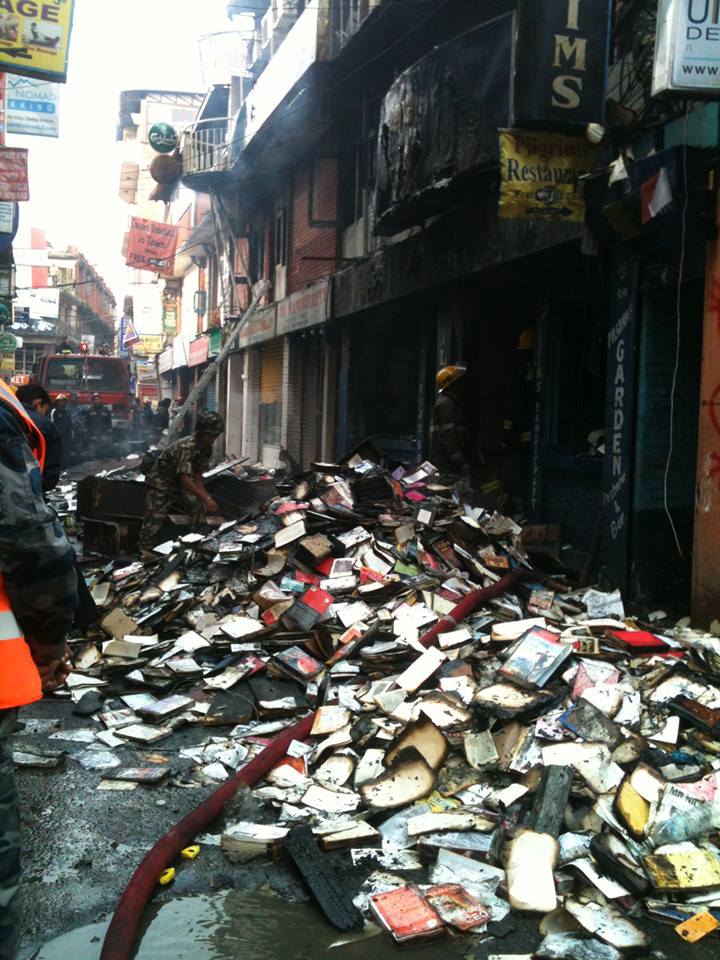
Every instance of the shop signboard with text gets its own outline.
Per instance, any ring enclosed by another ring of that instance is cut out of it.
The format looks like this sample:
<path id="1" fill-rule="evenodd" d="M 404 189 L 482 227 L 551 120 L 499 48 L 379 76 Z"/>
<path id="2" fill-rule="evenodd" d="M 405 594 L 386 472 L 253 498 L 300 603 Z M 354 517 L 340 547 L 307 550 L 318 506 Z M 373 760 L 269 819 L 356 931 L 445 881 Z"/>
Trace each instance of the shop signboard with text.
<path id="1" fill-rule="evenodd" d="M 664 92 L 693 93 L 700 96 L 713 97 L 720 94 L 720 4 L 715 0 L 659 0 L 652 91 L 654 96 Z"/>
<path id="2" fill-rule="evenodd" d="M 303 289 L 282 300 L 277 303 L 277 335 L 280 336 L 323 323 L 330 318 L 330 279 L 326 278 Z"/>
<path id="3" fill-rule="evenodd" d="M 188 367 L 194 367 L 206 362 L 209 356 L 210 337 L 205 335 L 190 342 L 188 354 Z"/>
<path id="4" fill-rule="evenodd" d="M 517 14 L 518 22 L 514 64 L 514 89 L 513 122 L 515 126 L 539 126 L 545 129 L 584 128 L 589 123 L 604 121 L 611 12 L 611 0 L 519 0 Z"/>
<path id="5" fill-rule="evenodd" d="M 58 138 L 59 132 L 58 106 L 60 86 L 56 83 L 8 74 L 6 80 L 7 85 L 6 116 L 6 132 L 12 134 Z"/>
<path id="6" fill-rule="evenodd" d="M 244 324 L 237 338 L 238 347 L 243 348 L 274 339 L 276 335 L 276 304 L 267 307 L 258 309 Z"/>
<path id="7" fill-rule="evenodd" d="M 50 2 L 31 0 L 0 0 L 0 71 L 52 81 L 65 82 L 67 75 L 69 50 L 75 0 L 57 0 Z"/>
<path id="8" fill-rule="evenodd" d="M 0 201 L 20 202 L 29 200 L 28 159 L 28 153 L 27 149 L 0 146 Z"/>
<path id="9" fill-rule="evenodd" d="M 591 170 L 595 162 L 595 148 L 584 138 L 554 133 L 513 130 L 500 132 L 501 180 L 500 217 L 504 219 L 583 222 L 585 209 L 584 192 L 580 177 Z"/>
<path id="10" fill-rule="evenodd" d="M 126 258 L 126 265 L 135 269 L 151 271 L 158 274 L 173 275 L 174 261 L 178 243 L 179 227 L 174 224 L 169 224 L 133 217 L 131 221 Z"/>

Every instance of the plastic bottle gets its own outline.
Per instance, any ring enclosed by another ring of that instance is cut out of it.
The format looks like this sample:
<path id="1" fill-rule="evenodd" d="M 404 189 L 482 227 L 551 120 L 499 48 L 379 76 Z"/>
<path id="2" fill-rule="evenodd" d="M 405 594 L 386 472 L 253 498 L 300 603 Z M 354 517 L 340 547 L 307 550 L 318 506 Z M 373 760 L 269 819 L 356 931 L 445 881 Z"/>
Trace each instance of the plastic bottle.
<path id="1" fill-rule="evenodd" d="M 650 838 L 656 846 L 678 843 L 691 840 L 720 828 L 720 806 L 716 803 L 705 803 L 676 813 L 665 821 L 655 825 L 651 831 Z"/>

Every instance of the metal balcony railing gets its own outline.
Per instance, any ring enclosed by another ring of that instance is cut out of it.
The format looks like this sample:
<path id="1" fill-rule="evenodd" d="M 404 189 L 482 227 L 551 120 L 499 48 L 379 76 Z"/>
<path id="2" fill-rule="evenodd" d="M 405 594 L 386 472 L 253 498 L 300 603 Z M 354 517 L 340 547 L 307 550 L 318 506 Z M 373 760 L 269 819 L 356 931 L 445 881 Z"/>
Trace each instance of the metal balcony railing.
<path id="1" fill-rule="evenodd" d="M 184 176 L 191 176 L 226 172 L 230 166 L 230 150 L 227 142 L 228 126 L 228 117 L 204 119 L 193 123 L 182 133 L 181 148 Z"/>

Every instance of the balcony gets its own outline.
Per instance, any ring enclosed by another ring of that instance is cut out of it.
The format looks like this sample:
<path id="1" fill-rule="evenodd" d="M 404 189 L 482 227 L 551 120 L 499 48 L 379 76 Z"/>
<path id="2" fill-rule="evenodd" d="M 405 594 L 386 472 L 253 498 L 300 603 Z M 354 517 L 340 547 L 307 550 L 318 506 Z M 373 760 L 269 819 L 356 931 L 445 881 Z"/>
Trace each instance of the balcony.
<path id="1" fill-rule="evenodd" d="M 400 74 L 385 96 L 381 111 L 376 202 L 377 218 L 375 233 L 381 236 L 393 236 L 444 212 L 455 204 L 465 202 L 471 186 L 499 165 L 498 128 L 509 127 L 512 50 L 514 22 L 512 14 L 508 14 L 481 25 L 438 47 Z"/>
<path id="2" fill-rule="evenodd" d="M 182 135 L 180 146 L 183 166 L 183 183 L 191 189 L 204 190 L 221 183 L 230 166 L 230 152 L 227 140 L 228 117 L 217 117 L 197 121 L 187 128 Z"/>

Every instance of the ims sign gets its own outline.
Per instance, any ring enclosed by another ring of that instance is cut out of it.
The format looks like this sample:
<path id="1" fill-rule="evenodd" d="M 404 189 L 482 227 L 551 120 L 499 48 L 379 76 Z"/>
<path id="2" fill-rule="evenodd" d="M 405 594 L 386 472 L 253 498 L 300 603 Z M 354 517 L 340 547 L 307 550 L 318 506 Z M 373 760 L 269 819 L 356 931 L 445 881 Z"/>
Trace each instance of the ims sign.
<path id="1" fill-rule="evenodd" d="M 604 119 L 609 38 L 610 0 L 519 0 L 514 58 L 514 100 L 513 121 L 515 126 L 541 126 L 547 128 L 578 128 Z"/>
<path id="2" fill-rule="evenodd" d="M 652 95 L 674 91 L 685 94 L 692 93 L 704 98 L 713 98 L 720 95 L 720 0 L 659 0 Z"/>

